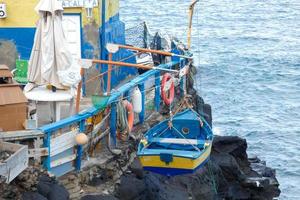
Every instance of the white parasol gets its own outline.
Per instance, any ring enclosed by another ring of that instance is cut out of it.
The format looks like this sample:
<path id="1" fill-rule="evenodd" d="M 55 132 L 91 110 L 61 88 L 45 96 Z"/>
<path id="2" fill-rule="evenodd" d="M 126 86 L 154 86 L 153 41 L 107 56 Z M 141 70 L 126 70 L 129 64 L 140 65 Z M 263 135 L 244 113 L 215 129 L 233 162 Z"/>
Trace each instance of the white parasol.
<path id="1" fill-rule="evenodd" d="M 77 84 L 80 80 L 80 66 L 75 62 L 73 62 L 72 56 L 68 49 L 68 46 L 62 24 L 63 8 L 61 2 L 57 0 L 40 0 L 35 9 L 38 13 L 40 17 L 37 23 L 36 31 L 28 69 L 28 79 L 29 83 L 26 85 L 25 90 L 27 92 L 37 85 L 49 84 L 59 89 L 64 89 L 69 86 Z"/>

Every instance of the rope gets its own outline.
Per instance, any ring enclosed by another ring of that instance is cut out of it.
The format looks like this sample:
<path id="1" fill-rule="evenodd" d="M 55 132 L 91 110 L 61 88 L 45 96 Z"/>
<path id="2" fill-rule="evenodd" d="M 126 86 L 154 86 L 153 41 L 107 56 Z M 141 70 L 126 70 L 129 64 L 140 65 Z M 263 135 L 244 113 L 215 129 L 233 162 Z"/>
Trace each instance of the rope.
<path id="1" fill-rule="evenodd" d="M 117 125 L 121 133 L 129 132 L 128 131 L 128 126 L 127 113 L 126 109 L 123 104 L 124 103 L 120 101 L 117 105 Z"/>
<path id="2" fill-rule="evenodd" d="M 198 59 L 198 65 L 199 67 L 197 68 L 200 68 L 200 61 L 201 63 L 200 54 L 200 29 L 197 28 L 197 43 Z M 195 83 L 193 84 L 196 84 L 196 90 L 200 92 L 201 95 L 201 77 L 199 77 L 200 79 L 200 83 L 199 81 L 200 86 L 200 90 L 199 91 L 198 82 L 198 77 L 197 75 L 201 76 L 201 73 L 198 73 L 195 78 Z M 199 26 L 199 9 L 200 8 L 196 9 L 197 21 L 197 26 Z"/>
<path id="3" fill-rule="evenodd" d="M 159 137 L 161 135 L 169 129 L 169 127 L 168 127 L 165 129 L 160 133 L 156 136 L 154 137 Z M 151 142 L 149 143 L 142 148 L 145 149 L 150 146 L 153 142 Z"/>
<path id="4" fill-rule="evenodd" d="M 108 71 L 106 71 L 102 73 L 95 76 L 91 78 L 86 81 L 86 84 L 92 81 L 97 78 L 101 77 L 108 73 Z M 128 59 L 138 55 L 142 53 L 143 52 L 139 52 L 134 54 L 133 54 L 127 57 L 120 60 L 118 60 L 118 62 L 122 62 L 123 61 L 128 60 Z M 114 66 L 113 66 L 111 70 L 112 71 L 118 69 L 118 67 Z"/>
<path id="5" fill-rule="evenodd" d="M 199 152 L 201 152 L 201 150 L 190 142 L 189 140 L 184 137 L 184 135 L 173 126 L 171 127 L 184 139 L 193 147 L 195 147 L 193 148 Z"/>

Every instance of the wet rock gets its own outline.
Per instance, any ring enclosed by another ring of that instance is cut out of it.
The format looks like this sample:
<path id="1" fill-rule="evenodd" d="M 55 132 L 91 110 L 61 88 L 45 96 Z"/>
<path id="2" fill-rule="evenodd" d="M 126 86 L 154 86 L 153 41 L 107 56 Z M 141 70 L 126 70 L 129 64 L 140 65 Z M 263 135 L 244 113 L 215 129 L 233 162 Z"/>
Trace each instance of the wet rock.
<path id="1" fill-rule="evenodd" d="M 117 198 L 111 195 L 89 195 L 82 197 L 81 200 L 118 200 Z"/>
<path id="2" fill-rule="evenodd" d="M 239 167 L 246 171 L 249 171 L 249 163 L 247 154 L 246 150 L 247 148 L 247 144 L 246 140 L 241 138 L 237 136 L 215 136 L 213 142 L 213 150 L 219 153 L 226 153 L 231 155 L 234 157 L 236 161 L 239 165 Z"/>
<path id="3" fill-rule="evenodd" d="M 146 189 L 146 185 L 144 181 L 136 178 L 133 174 L 126 174 L 121 177 L 121 184 L 119 188 L 118 187 L 118 191 L 117 195 L 120 199 L 127 200 L 135 199 L 142 195 Z"/>
<path id="4" fill-rule="evenodd" d="M 22 199 L 23 200 L 47 200 L 47 198 L 46 198 L 42 195 L 36 192 L 25 192 L 24 194 L 23 192 Z"/>
<path id="5" fill-rule="evenodd" d="M 142 179 L 144 175 L 144 171 L 142 166 L 138 160 L 139 159 L 135 159 L 129 167 L 129 169 L 133 172 L 131 173 L 135 174 L 138 179 Z"/>
<path id="6" fill-rule="evenodd" d="M 68 192 L 63 186 L 59 185 L 57 181 L 53 178 L 52 178 L 45 176 L 41 176 L 39 179 L 39 183 L 37 184 L 37 188 L 38 192 L 49 200 L 54 200 L 58 199 L 63 200 L 68 200 L 69 198 L 69 194 Z"/>
<path id="7" fill-rule="evenodd" d="M 236 160 L 232 155 L 225 153 L 216 153 L 211 156 L 212 157 L 212 161 L 216 163 L 221 169 L 223 174 L 229 182 L 230 181 L 239 180 L 239 181 L 243 179 L 244 177 L 243 173 L 240 168 Z"/>

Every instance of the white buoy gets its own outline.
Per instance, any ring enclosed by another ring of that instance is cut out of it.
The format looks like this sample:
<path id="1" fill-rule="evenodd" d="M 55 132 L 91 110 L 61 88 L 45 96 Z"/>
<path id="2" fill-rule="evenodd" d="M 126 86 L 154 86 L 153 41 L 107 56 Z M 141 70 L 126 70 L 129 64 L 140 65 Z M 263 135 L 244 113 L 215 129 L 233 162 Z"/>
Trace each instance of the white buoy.
<path id="1" fill-rule="evenodd" d="M 140 113 L 142 110 L 142 96 L 140 91 L 138 87 L 135 87 L 134 91 L 133 89 L 132 97 L 133 111 L 136 113 Z"/>
<path id="2" fill-rule="evenodd" d="M 77 144 L 79 145 L 83 145 L 87 143 L 88 142 L 88 138 L 86 134 L 84 133 L 80 133 L 76 135 L 75 139 Z"/>

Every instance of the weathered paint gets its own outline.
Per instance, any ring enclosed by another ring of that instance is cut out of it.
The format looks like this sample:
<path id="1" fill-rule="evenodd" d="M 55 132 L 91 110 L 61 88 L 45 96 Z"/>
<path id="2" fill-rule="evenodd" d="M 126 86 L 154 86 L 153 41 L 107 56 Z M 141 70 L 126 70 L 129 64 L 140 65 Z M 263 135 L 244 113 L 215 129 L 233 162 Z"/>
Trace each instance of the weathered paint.
<path id="1" fill-rule="evenodd" d="M 38 21 L 39 17 L 34 9 L 37 4 L 40 0 L 27 0 L 25 1 L 9 1 L 5 2 L 7 6 L 7 10 L 8 16 L 4 19 L 0 19 L 0 39 L 12 41 L 16 45 L 19 56 L 22 59 L 28 60 L 30 56 L 31 51 L 33 44 L 36 22 Z M 99 11 L 101 4 L 97 7 L 93 8 L 93 17 L 90 19 L 87 18 L 85 8 L 65 8 L 64 14 L 81 14 L 81 32 L 83 33 L 82 46 L 82 56 L 87 58 L 94 57 L 99 57 L 99 30 L 101 22 Z M 112 12 L 108 12 L 108 19 L 118 12 L 118 7 L 114 7 L 112 8 L 106 8 Z M 92 34 L 95 37 L 91 37 Z"/>
<path id="2" fill-rule="evenodd" d="M 17 51 L 15 44 L 11 41 L 6 41 L 0 40 L 0 58 L 1 64 L 4 64 L 7 65 L 12 71 L 13 67 L 11 66 L 15 66 L 15 62 L 18 56 Z"/>

